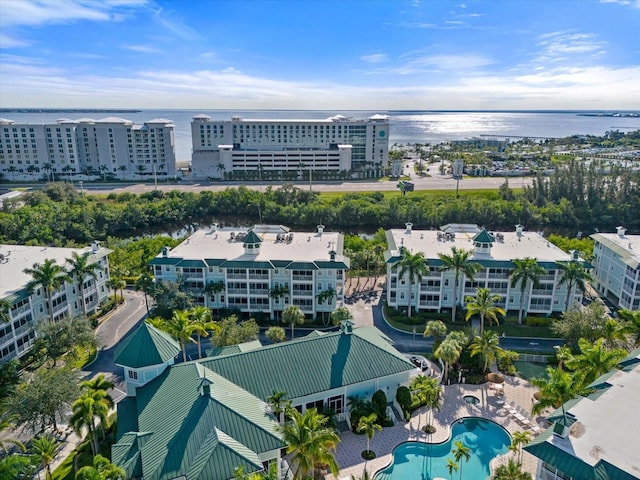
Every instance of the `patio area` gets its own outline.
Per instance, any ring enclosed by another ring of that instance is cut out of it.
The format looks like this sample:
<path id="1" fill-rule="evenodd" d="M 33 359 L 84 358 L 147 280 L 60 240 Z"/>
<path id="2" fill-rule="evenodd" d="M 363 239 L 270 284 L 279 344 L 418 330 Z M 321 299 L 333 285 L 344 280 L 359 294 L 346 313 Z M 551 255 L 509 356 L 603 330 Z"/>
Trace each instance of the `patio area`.
<path id="1" fill-rule="evenodd" d="M 443 387 L 443 401 L 441 410 L 433 412 L 433 424 L 437 430 L 432 434 L 425 434 L 421 429 L 425 424 L 427 416 L 422 408 L 415 412 L 409 422 L 398 422 L 392 427 L 385 428 L 376 434 L 371 443 L 371 449 L 376 452 L 377 458 L 367 462 L 362 459 L 361 452 L 366 449 L 366 437 L 349 432 L 341 434 L 341 442 L 337 447 L 336 457 L 341 470 L 337 478 L 330 474 L 326 476 L 326 480 L 351 479 L 351 475 L 359 479 L 365 469 L 372 475 L 379 470 L 391 463 L 393 449 L 402 442 L 411 441 L 426 441 L 437 443 L 446 441 L 449 437 L 451 423 L 460 418 L 472 416 L 481 417 L 491 420 L 506 428 L 510 432 L 528 430 L 535 436 L 531 428 L 516 418 L 509 410 L 515 408 L 527 417 L 531 415 L 535 388 L 521 378 L 505 376 L 501 394 L 490 388 L 492 384 L 475 385 L 457 384 Z M 537 459 L 525 452 L 523 456 L 523 469 L 535 476 Z M 472 395 L 480 400 L 478 405 L 467 403 L 462 398 L 466 395 Z M 531 426 L 543 423 L 543 416 L 534 417 Z M 492 462 L 506 462 L 511 453 Z"/>

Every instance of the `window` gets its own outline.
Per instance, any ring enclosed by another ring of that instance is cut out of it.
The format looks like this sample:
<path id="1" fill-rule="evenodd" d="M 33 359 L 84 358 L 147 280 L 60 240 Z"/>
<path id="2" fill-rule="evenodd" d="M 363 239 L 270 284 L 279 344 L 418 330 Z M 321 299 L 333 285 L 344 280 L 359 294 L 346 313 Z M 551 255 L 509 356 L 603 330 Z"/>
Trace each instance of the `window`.
<path id="1" fill-rule="evenodd" d="M 128 377 L 134 380 L 137 380 L 138 378 L 138 376 L 137 371 L 131 370 L 129 370 L 128 373 Z"/>

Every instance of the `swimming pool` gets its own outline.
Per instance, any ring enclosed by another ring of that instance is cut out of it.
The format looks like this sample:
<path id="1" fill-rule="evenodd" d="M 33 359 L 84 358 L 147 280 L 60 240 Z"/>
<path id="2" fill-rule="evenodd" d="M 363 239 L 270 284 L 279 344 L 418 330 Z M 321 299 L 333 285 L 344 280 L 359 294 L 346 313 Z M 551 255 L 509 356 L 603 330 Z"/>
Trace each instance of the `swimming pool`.
<path id="1" fill-rule="evenodd" d="M 490 462 L 494 457 L 506 453 L 511 442 L 510 436 L 504 428 L 489 420 L 476 417 L 467 417 L 453 423 L 451 429 L 451 438 L 446 442 L 435 444 L 420 442 L 406 442 L 399 445 L 394 449 L 392 464 L 374 474 L 374 480 L 430 480 L 440 477 L 446 479 L 450 478 L 447 468 L 447 459 L 454 458 L 451 452 L 456 441 L 462 441 L 464 445 L 471 449 L 471 455 L 468 463 L 461 459 L 462 475 L 462 480 L 483 480 L 490 476 L 489 466 Z M 458 480 L 460 471 L 453 476 Z"/>

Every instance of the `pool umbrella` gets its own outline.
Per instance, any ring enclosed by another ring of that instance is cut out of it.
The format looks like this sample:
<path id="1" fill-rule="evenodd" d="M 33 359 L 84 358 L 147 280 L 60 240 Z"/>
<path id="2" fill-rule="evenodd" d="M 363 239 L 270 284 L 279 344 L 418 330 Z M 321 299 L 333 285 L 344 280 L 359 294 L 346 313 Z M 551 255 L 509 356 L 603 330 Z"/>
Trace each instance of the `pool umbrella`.
<path id="1" fill-rule="evenodd" d="M 487 375 L 487 380 L 492 383 L 499 384 L 505 383 L 504 382 L 504 377 L 500 373 L 492 372 L 488 374 Z"/>

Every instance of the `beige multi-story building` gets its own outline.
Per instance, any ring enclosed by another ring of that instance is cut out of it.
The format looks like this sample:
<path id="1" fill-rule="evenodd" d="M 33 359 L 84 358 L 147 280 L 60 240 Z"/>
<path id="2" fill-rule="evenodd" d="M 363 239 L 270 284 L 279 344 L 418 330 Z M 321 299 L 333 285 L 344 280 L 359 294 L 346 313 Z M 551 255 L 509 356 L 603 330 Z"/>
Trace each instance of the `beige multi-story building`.
<path id="1" fill-rule="evenodd" d="M 0 245 L 0 300 L 6 301 L 10 307 L 5 313 L 7 321 L 0 320 L 0 363 L 19 357 L 29 350 L 36 338 L 35 327 L 39 322 L 48 321 L 52 317 L 56 321 L 64 317 L 73 317 L 83 315 L 86 308 L 88 315 L 96 311 L 97 307 L 108 299 L 109 293 L 108 283 L 109 277 L 108 255 L 111 251 L 94 242 L 91 246 L 84 248 L 65 248 L 13 245 Z M 76 279 L 64 283 L 52 293 L 51 302 L 53 313 L 49 313 L 49 303 L 43 288 L 37 288 L 31 293 L 26 288 L 32 277 L 23 270 L 33 268 L 35 264 L 42 264 L 47 260 L 55 260 L 57 265 L 64 265 L 74 252 L 81 255 L 88 253 L 90 262 L 99 264 L 101 268 L 95 272 L 95 278 L 87 275 L 79 292 Z M 84 297 L 84 308 L 80 297 Z"/>
<path id="2" fill-rule="evenodd" d="M 594 251 L 594 285 L 600 294 L 621 308 L 632 310 L 640 310 L 640 235 L 627 235 L 625 227 L 618 227 L 616 233 L 598 233 L 590 236 L 595 240 Z"/>
<path id="3" fill-rule="evenodd" d="M 235 116 L 230 120 L 213 120 L 207 115 L 201 114 L 193 117 L 191 125 L 193 150 L 192 159 L 192 170 L 194 178 L 224 178 L 226 173 L 237 172 L 304 172 L 308 171 L 341 172 L 359 171 L 364 175 L 380 175 L 388 163 L 389 121 L 387 116 L 375 115 L 365 119 L 353 119 L 337 115 L 323 120 L 283 119 L 243 119 Z"/>
<path id="4" fill-rule="evenodd" d="M 452 247 L 473 251 L 472 261 L 484 267 L 474 276 L 474 281 L 461 277 L 457 295 L 458 303 L 463 304 L 466 297 L 475 295 L 478 287 L 488 288 L 494 294 L 501 295 L 501 300 L 495 304 L 508 311 L 518 311 L 521 304 L 521 292 L 520 283 L 512 287 L 511 275 L 514 268 L 513 260 L 528 257 L 535 258 L 538 264 L 546 269 L 546 273 L 538 278 L 539 286 L 535 289 L 532 282 L 528 282 L 525 288 L 523 303 L 523 312 L 548 315 L 565 310 L 569 294 L 569 305 L 582 301 L 582 292 L 574 286 L 567 292 L 568 281 L 561 284 L 562 272 L 558 266 L 560 262 L 578 261 L 587 266 L 583 259 L 579 258 L 576 252 L 566 253 L 551 243 L 538 233 L 524 231 L 519 224 L 514 232 L 490 232 L 475 225 L 459 224 L 448 224 L 438 230 L 412 230 L 412 223 L 407 223 L 405 230 L 387 230 L 388 250 L 385 255 L 387 266 L 387 301 L 390 306 L 398 308 L 410 306 L 420 310 L 440 311 L 452 308 L 454 300 L 455 272 L 440 270 L 443 263 L 438 254 L 452 255 Z M 416 287 L 410 283 L 407 273 L 400 278 L 398 263 L 402 258 L 404 248 L 413 253 L 422 252 L 428 262 L 429 272 L 423 277 L 416 294 Z"/>
<path id="5" fill-rule="evenodd" d="M 117 178 L 123 180 L 136 180 L 158 176 L 163 178 L 175 176 L 175 159 L 174 126 L 169 119 L 154 119 L 140 125 L 121 118 L 108 117 L 98 120 L 83 118 L 76 120 L 61 118 L 54 124 L 19 124 L 9 119 L 0 119 L 0 172 L 8 181 L 30 181 L 46 178 L 90 179 L 104 177 Z"/>
<path id="6" fill-rule="evenodd" d="M 316 232 L 291 232 L 284 226 L 258 225 L 251 228 L 220 228 L 201 229 L 173 249 L 166 248 L 150 262 L 156 281 L 179 281 L 194 295 L 196 303 L 213 308 L 229 308 L 251 313 L 261 312 L 273 315 L 290 305 L 298 305 L 305 314 L 315 317 L 319 313 L 327 315 L 344 301 L 345 272 L 349 267 L 349 259 L 343 256 L 343 234 L 325 231 L 323 226 L 319 225 Z M 333 293 L 324 301 L 320 301 L 318 295 L 325 290 Z"/>

